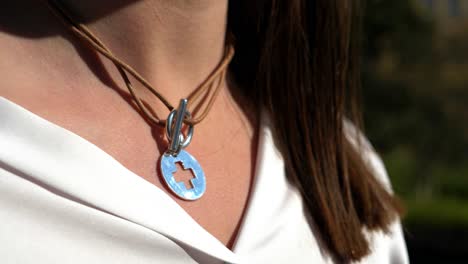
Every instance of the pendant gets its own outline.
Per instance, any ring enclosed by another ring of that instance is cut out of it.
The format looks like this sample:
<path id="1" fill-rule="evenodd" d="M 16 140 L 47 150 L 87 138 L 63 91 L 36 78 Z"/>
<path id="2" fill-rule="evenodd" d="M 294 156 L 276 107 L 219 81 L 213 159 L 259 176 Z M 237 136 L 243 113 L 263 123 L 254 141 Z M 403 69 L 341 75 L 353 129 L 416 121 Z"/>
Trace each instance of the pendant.
<path id="1" fill-rule="evenodd" d="M 162 156 L 160 160 L 160 170 L 166 184 L 173 193 L 180 198 L 186 200 L 197 200 L 203 195 L 206 189 L 206 181 L 204 173 L 200 165 L 196 159 L 186 151 L 182 150 L 189 145 L 193 135 L 193 125 L 189 125 L 188 131 L 186 136 L 181 132 L 183 121 L 186 116 L 190 117 L 190 113 L 186 109 L 187 103 L 187 99 L 181 99 L 178 109 L 171 112 L 168 117 L 166 123 L 166 134 L 169 140 L 169 148 Z M 183 170 L 190 170 L 194 176 L 191 180 L 190 178 L 191 188 L 187 188 L 184 182 L 179 182 L 175 179 L 174 174 L 177 170 L 176 163 L 181 163 Z"/>
<path id="2" fill-rule="evenodd" d="M 204 193 L 206 189 L 206 183 L 204 174 L 202 169 L 196 159 L 187 152 L 182 149 L 177 156 L 174 156 L 169 154 L 165 154 L 162 156 L 160 166 L 163 177 L 166 183 L 173 193 L 179 197 L 186 200 L 196 200 L 200 198 Z M 184 182 L 177 182 L 173 175 L 177 169 L 175 164 L 180 161 L 184 170 L 191 170 L 194 176 L 190 181 L 192 188 L 188 190 Z"/>

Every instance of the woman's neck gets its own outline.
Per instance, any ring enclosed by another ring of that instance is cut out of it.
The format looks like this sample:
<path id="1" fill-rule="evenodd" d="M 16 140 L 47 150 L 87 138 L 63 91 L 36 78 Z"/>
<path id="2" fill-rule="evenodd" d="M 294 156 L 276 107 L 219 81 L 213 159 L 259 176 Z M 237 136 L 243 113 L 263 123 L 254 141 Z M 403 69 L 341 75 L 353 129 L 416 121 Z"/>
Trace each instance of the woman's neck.
<path id="1" fill-rule="evenodd" d="M 223 55 L 225 37 L 227 10 L 227 0 L 142 0 L 138 1 L 118 0 L 105 0 L 101 1 L 89 0 L 62 0 L 66 7 L 80 19 L 119 57 L 132 66 L 152 83 L 169 98 L 179 98 L 186 95 L 202 82 L 220 61 Z"/>
<path id="2" fill-rule="evenodd" d="M 86 25 L 119 58 L 130 65 L 141 74 L 160 92 L 176 106 L 180 98 L 187 95 L 206 78 L 222 59 L 224 47 L 227 15 L 227 0 L 79 0 L 59 0 L 75 18 Z M 19 0 L 5 2 L 0 9 L 0 43 L 13 43 L 5 49 L 24 57 L 37 58 L 28 62 L 31 67 L 47 69 L 49 75 L 54 75 L 56 82 L 59 76 L 69 80 L 64 83 L 72 83 L 78 79 L 80 84 L 85 80 L 90 80 L 89 71 L 93 72 L 97 79 L 104 80 L 99 61 L 95 60 L 93 54 L 89 52 L 89 48 L 71 35 L 56 17 L 48 11 L 44 0 Z M 112 64 L 103 58 L 107 70 L 114 70 Z M 86 84 L 81 87 L 74 87 L 74 93 L 79 93 L 79 89 L 86 89 Z M 114 79 L 120 81 L 119 74 L 115 72 Z"/>

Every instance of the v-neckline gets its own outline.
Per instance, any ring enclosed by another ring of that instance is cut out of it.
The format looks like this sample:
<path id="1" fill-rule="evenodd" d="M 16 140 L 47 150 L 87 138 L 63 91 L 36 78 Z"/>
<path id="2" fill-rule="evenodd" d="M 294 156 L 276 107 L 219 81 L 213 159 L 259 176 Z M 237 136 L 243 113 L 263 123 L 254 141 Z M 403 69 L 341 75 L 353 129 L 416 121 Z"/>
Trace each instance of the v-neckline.
<path id="1" fill-rule="evenodd" d="M 119 175 L 123 179 L 118 179 L 121 183 L 128 181 L 136 184 L 152 197 L 157 196 L 164 204 L 173 216 L 179 217 L 179 227 L 181 220 L 186 227 L 186 232 L 190 231 L 191 235 L 186 237 L 183 231 L 176 234 L 169 232 L 165 235 L 183 244 L 187 244 L 224 261 L 235 263 L 239 262 L 239 258 L 236 254 L 237 244 L 244 234 L 243 227 L 248 220 L 250 213 L 250 206 L 255 196 L 260 169 L 265 150 L 264 137 L 270 135 L 270 131 L 264 131 L 269 129 L 266 123 L 266 114 L 262 112 L 258 126 L 257 147 L 254 173 L 249 195 L 240 225 L 235 237 L 232 249 L 227 247 L 192 218 L 182 207 L 160 188 L 148 182 L 137 174 L 127 168 L 115 158 L 93 143 L 81 136 L 32 112 L 26 108 L 0 95 L 0 119 L 8 119 L 0 122 L 7 125 L 18 125 L 15 129 L 28 129 L 35 128 L 38 134 L 47 133 L 51 142 L 42 142 L 41 144 L 63 145 L 60 148 L 77 148 L 76 151 L 83 149 L 84 153 L 96 155 L 97 159 L 116 168 L 117 172 L 122 172 L 130 177 Z M 85 184 L 88 192 L 82 193 L 80 189 L 74 191 L 68 182 L 64 191 L 79 200 L 116 216 L 144 226 L 154 230 L 146 220 L 129 218 L 127 212 L 119 211 L 118 207 L 113 207 L 107 203 L 112 202 L 112 197 L 107 199 L 96 194 L 89 193 L 93 190 L 98 191 L 98 184 L 89 185 Z M 42 179 L 55 188 L 61 188 L 60 180 L 47 182 L 51 179 Z M 74 162 L 81 162 L 86 161 L 84 155 L 79 156 L 80 152 L 68 156 L 72 158 L 75 156 L 81 159 Z M 95 204 L 91 198 L 107 200 L 102 203 Z M 166 225 L 163 229 L 167 231 L 175 231 Z M 191 241 L 199 237 L 204 243 Z M 4 106 L 6 111 L 7 115 L 1 113 Z M 2 134 L 2 125 L 0 125 L 0 137 Z M 12 114 L 10 120 L 8 114 Z M 107 170 L 102 171 L 111 174 Z M 32 122 L 32 125 L 25 122 Z M 88 196 L 83 199 L 83 195 Z M 29 139 L 21 139 L 27 141 Z"/>

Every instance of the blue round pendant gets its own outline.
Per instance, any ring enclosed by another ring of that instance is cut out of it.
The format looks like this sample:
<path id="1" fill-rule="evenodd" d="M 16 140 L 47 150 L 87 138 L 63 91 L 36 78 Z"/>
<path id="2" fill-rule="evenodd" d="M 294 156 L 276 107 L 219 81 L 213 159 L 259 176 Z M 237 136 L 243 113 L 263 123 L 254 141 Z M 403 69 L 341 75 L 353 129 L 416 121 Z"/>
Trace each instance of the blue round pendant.
<path id="1" fill-rule="evenodd" d="M 162 155 L 160 162 L 160 168 L 164 179 L 170 190 L 176 195 L 180 198 L 186 200 L 196 200 L 200 198 L 204 193 L 206 189 L 206 181 L 204 173 L 200 165 L 194 157 L 184 150 L 180 150 L 180 152 L 175 156 L 171 154 L 166 153 Z M 183 182 L 179 182 L 175 179 L 174 174 L 177 170 L 176 164 L 177 162 L 181 163 L 184 170 L 191 170 L 195 178 L 190 179 L 191 185 L 192 188 L 188 189 Z"/>

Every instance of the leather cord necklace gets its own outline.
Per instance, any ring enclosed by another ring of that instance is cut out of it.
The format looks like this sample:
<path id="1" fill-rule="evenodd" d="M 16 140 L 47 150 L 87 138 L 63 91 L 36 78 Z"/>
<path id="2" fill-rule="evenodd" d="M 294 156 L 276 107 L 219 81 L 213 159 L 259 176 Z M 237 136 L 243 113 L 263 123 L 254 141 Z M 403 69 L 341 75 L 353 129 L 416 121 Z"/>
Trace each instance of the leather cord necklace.
<path id="1" fill-rule="evenodd" d="M 68 10 L 57 0 L 44 0 L 49 8 L 64 24 L 72 33 L 87 44 L 94 50 L 108 59 L 115 65 L 136 105 L 153 126 L 165 126 L 166 136 L 169 142 L 168 148 L 159 160 L 159 167 L 166 184 L 173 193 L 180 198 L 187 200 L 197 200 L 203 195 L 206 189 L 206 178 L 200 165 L 194 157 L 184 150 L 190 143 L 192 139 L 195 125 L 201 122 L 207 115 L 212 107 L 225 79 L 228 66 L 234 54 L 233 42 L 231 36 L 227 36 L 223 59 L 205 80 L 191 93 L 186 98 L 182 98 L 177 109 L 174 108 L 165 97 L 152 87 L 152 85 L 130 66 L 115 56 L 84 24 L 76 22 L 72 17 Z M 149 109 L 136 94 L 128 73 L 147 89 L 168 108 L 170 112 L 166 120 L 161 119 Z M 176 163 L 181 162 L 185 170 L 190 168 L 195 177 L 191 179 L 192 187 L 188 190 L 183 182 L 177 182 L 173 175 L 176 170 Z M 198 101 L 197 107 L 201 107 L 204 102 L 203 98 L 206 98 L 206 105 L 203 111 L 196 117 L 192 116 L 188 108 Z M 181 131 L 184 124 L 188 126 L 186 135 Z M 201 97 L 204 93 L 206 96 L 201 99 Z"/>

